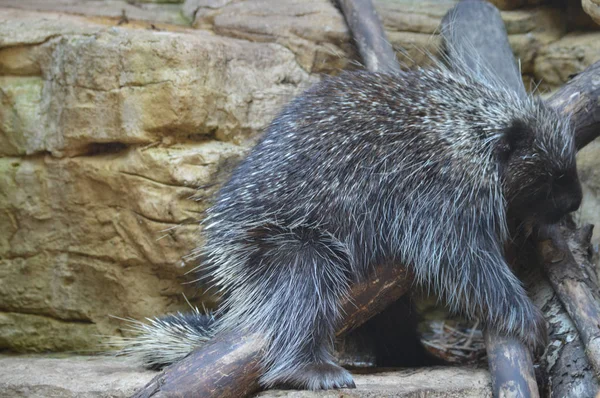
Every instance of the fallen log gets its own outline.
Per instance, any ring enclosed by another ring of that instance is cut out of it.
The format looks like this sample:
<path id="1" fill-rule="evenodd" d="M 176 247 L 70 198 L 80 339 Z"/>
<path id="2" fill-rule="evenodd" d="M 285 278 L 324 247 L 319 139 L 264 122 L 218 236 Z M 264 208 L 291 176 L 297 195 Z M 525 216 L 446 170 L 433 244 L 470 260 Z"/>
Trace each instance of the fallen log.
<path id="1" fill-rule="evenodd" d="M 600 375 L 600 300 L 598 286 L 589 259 L 580 254 L 578 259 L 574 257 L 571 247 L 588 248 L 593 227 L 589 225 L 577 230 L 571 225 L 553 225 L 540 229 L 537 241 L 537 251 L 552 286 L 579 331 L 579 335 L 584 345 L 588 360 L 594 369 L 596 376 Z"/>
<path id="2" fill-rule="evenodd" d="M 388 40 L 382 25 L 376 13 L 371 0 L 355 1 L 357 0 L 337 0 L 337 3 L 343 14 L 345 19 L 366 69 L 375 72 L 401 72 L 394 50 Z"/>
<path id="3" fill-rule="evenodd" d="M 548 102 L 550 106 L 571 117 L 575 128 L 575 141 L 577 149 L 580 150 L 600 135 L 600 78 L 600 61 L 593 64 L 576 76 L 549 98 Z"/>

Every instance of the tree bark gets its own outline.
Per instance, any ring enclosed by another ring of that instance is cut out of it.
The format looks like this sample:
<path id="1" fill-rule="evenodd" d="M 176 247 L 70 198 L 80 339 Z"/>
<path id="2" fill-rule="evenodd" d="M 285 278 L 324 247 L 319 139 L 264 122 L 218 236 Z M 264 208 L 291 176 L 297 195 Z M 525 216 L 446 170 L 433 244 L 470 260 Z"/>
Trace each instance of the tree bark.
<path id="1" fill-rule="evenodd" d="M 580 150 L 600 135 L 600 61 L 591 65 L 556 92 L 548 101 L 549 105 L 561 112 L 565 114 L 570 115 L 575 128 L 575 140 L 577 149 Z"/>
<path id="2" fill-rule="evenodd" d="M 536 381 L 531 354 L 530 352 L 512 338 L 498 335 L 488 332 L 484 333 L 488 359 L 489 370 L 492 377 L 492 390 L 495 397 L 539 397 L 538 387 Z"/>
<path id="3" fill-rule="evenodd" d="M 592 368 L 586 356 L 584 345 L 579 337 L 579 333 L 551 285 L 546 275 L 538 268 L 527 277 L 528 289 L 535 304 L 541 308 L 548 325 L 550 343 L 540 362 L 541 381 L 540 386 L 541 396 L 563 398 L 594 397 L 600 388 Z M 531 261 L 535 261 L 534 257 Z"/>
<path id="4" fill-rule="evenodd" d="M 577 328 L 589 361 L 595 371 L 596 376 L 600 375 L 600 301 L 598 295 L 598 287 L 592 265 L 585 254 L 590 243 L 592 229 L 589 225 L 577 230 L 571 225 L 552 225 L 541 230 L 537 242 L 537 251 L 552 286 Z M 578 252 L 577 260 L 572 251 Z"/>
<path id="5" fill-rule="evenodd" d="M 459 71 L 467 71 L 469 75 L 484 84 L 495 82 L 517 93 L 523 98 L 527 96 L 520 72 L 514 57 L 503 21 L 497 8 L 486 1 L 472 0 L 463 0 L 446 13 L 441 23 L 441 29 L 444 53 L 451 69 Z"/>
<path id="6" fill-rule="evenodd" d="M 344 16 L 352 36 L 367 70 L 374 72 L 390 72 L 401 73 L 400 66 L 398 62 L 393 48 L 389 42 L 371 0 L 336 0 Z"/>

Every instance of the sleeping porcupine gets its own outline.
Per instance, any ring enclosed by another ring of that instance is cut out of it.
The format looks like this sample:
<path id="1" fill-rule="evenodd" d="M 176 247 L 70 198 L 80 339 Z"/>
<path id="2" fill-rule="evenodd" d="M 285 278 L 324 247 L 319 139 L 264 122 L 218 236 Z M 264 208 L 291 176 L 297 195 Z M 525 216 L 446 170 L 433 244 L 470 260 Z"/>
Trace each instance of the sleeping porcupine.
<path id="1" fill-rule="evenodd" d="M 576 170 L 573 136 L 569 122 L 535 97 L 522 98 L 498 86 L 483 84 L 459 73 L 440 68 L 395 74 L 356 72 L 326 78 L 287 105 L 269 127 L 263 137 L 220 190 L 203 223 L 206 242 L 201 252 L 216 286 L 226 293 L 219 318 L 208 331 L 199 315 L 166 318 L 160 328 L 176 325 L 199 338 L 233 329 L 261 333 L 270 344 L 263 361 L 262 386 L 282 385 L 311 389 L 354 387 L 352 375 L 334 362 L 331 353 L 335 329 L 341 316 L 339 304 L 351 285 L 364 279 L 374 264 L 393 263 L 412 267 L 418 283 L 432 287 L 452 310 L 472 318 L 477 316 L 484 325 L 500 333 L 515 336 L 533 348 L 543 346 L 546 336 L 544 320 L 505 261 L 503 246 L 508 237 L 507 217 L 551 223 L 579 207 L 582 194 Z M 142 343 L 127 350 L 141 355 L 148 365 L 165 365 L 177 358 L 166 358 L 162 349 L 146 351 Z"/>

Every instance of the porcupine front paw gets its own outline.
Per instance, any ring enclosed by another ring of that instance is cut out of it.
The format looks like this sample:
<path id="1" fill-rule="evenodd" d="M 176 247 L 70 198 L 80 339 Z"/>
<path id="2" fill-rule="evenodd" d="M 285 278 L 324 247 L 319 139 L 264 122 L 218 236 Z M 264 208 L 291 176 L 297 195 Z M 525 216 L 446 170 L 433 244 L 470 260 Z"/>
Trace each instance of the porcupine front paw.
<path id="1" fill-rule="evenodd" d="M 287 387 L 299 389 L 316 390 L 327 389 L 356 388 L 352 375 L 345 369 L 333 363 L 311 363 L 305 365 L 286 375 L 282 375 L 281 382 L 277 384 Z"/>

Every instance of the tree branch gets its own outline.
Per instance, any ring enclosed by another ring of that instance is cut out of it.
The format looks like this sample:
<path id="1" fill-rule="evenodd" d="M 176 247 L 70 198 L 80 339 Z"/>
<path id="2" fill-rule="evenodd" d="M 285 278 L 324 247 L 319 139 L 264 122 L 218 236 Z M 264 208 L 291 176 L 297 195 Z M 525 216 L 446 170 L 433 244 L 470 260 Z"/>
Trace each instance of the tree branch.
<path id="1" fill-rule="evenodd" d="M 598 295 L 598 287 L 589 258 L 583 254 L 590 245 L 592 226 L 588 225 L 578 230 L 572 225 L 551 225 L 540 230 L 536 246 L 538 254 L 553 288 L 579 331 L 580 338 L 585 346 L 588 359 L 595 371 L 596 376 L 600 375 L 600 301 Z M 578 255 L 573 255 L 571 247 L 579 251 Z"/>
<path id="2" fill-rule="evenodd" d="M 563 113 L 571 116 L 572 121 L 575 127 L 575 140 L 577 149 L 580 150 L 600 135 L 600 61 L 591 65 L 556 92 L 548 101 L 551 106 Z"/>
<path id="3" fill-rule="evenodd" d="M 385 32 L 376 12 L 371 0 L 336 0 L 341 10 L 367 70 L 375 72 L 401 72 L 399 63 L 398 63 L 395 52 L 387 39 Z"/>

